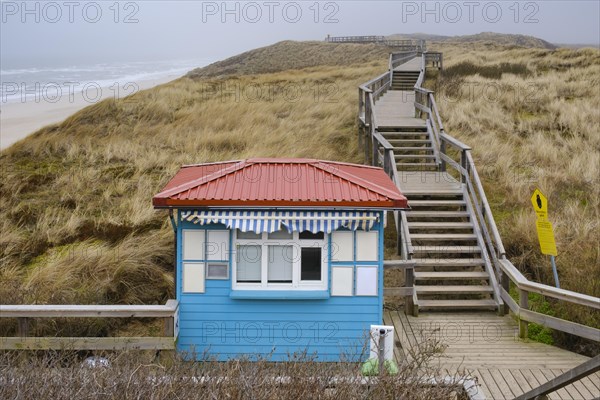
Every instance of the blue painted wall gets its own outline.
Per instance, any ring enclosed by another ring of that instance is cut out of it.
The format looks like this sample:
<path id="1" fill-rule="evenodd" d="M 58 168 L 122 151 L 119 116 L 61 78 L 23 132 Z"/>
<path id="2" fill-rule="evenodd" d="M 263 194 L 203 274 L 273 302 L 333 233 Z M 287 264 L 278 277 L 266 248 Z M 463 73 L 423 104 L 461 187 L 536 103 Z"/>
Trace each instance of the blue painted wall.
<path id="1" fill-rule="evenodd" d="M 179 312 L 179 335 L 176 348 L 190 358 L 201 359 L 212 357 L 222 360 L 247 356 L 254 359 L 258 354 L 275 361 L 287 360 L 295 354 L 306 352 L 307 356 L 314 356 L 317 361 L 336 361 L 342 358 L 357 361 L 367 359 L 369 352 L 368 335 L 370 324 L 382 324 L 383 290 L 383 224 L 379 222 L 373 228 L 379 231 L 379 261 L 354 263 L 356 265 L 378 265 L 378 296 L 331 297 L 318 299 L 236 299 L 229 297 L 232 293 L 232 249 L 230 233 L 229 280 L 205 280 L 205 293 L 182 293 L 182 229 L 226 229 L 223 225 L 200 226 L 182 220 L 179 214 L 177 234 L 177 297 L 180 303 Z M 333 263 L 328 261 L 328 292 L 331 288 L 331 265 L 352 265 L 348 262 Z M 379 221 L 384 217 L 381 212 Z"/>

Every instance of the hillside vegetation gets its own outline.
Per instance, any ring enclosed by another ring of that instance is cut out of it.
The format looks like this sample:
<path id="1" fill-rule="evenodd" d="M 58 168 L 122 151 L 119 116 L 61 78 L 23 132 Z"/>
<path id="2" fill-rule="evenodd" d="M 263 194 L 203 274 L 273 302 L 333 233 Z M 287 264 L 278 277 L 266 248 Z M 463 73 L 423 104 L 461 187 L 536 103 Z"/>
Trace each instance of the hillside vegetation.
<path id="1" fill-rule="evenodd" d="M 387 47 L 374 44 L 349 44 L 327 43 L 314 41 L 308 42 L 283 41 L 273 45 L 249 51 L 189 72 L 187 76 L 193 78 L 221 77 L 235 75 L 261 74 L 287 70 L 293 70 L 318 66 L 347 66 L 385 60 L 392 49 Z"/>
<path id="2" fill-rule="evenodd" d="M 356 139 L 357 86 L 386 70 L 388 48 L 372 45 L 281 42 L 193 71 L 186 77 L 121 100 L 107 100 L 84 109 L 59 124 L 46 127 L 0 153 L 2 176 L 0 183 L 0 302 L 5 304 L 26 303 L 114 303 L 119 304 L 162 303 L 173 296 L 173 232 L 165 212 L 152 210 L 151 199 L 182 164 L 252 157 L 306 157 L 362 162 Z M 530 49 L 486 43 L 462 44 L 432 44 L 431 48 L 443 51 L 447 73 L 428 82 L 434 88 L 447 130 L 473 147 L 473 153 L 511 260 L 536 281 L 552 284 L 548 259 L 540 255 L 529 197 L 535 186 L 545 192 L 550 202 L 550 219 L 554 222 L 559 249 L 558 265 L 563 287 L 599 296 L 599 215 L 600 93 L 599 50 Z M 79 324 L 52 326 L 53 330 L 74 335 L 109 333 L 120 326 L 104 321 L 94 321 L 94 326 Z M 597 317 L 575 309 L 552 311 L 582 321 L 597 321 Z M 491 97 L 499 87 L 499 98 Z"/>
<path id="3" fill-rule="evenodd" d="M 459 45 L 462 44 L 475 44 L 480 45 L 489 44 L 515 48 L 519 47 L 524 48 L 536 48 L 554 50 L 557 46 L 544 40 L 533 36 L 518 34 L 510 34 L 490 32 L 482 32 L 478 34 L 451 36 L 437 35 L 433 35 L 421 33 L 409 34 L 396 34 L 388 36 L 394 39 L 421 39 L 438 43 Z"/>
<path id="4" fill-rule="evenodd" d="M 361 49 L 359 45 L 336 45 L 286 42 L 245 54 L 247 62 L 233 65 L 228 70 L 233 76 L 220 79 L 186 77 L 121 100 L 107 100 L 84 109 L 59 124 L 45 128 L 1 152 L 0 212 L 1 234 L 0 302 L 4 304 L 27 303 L 114 303 L 119 304 L 162 303 L 173 296 L 173 233 L 165 211 L 154 211 L 150 200 L 183 164 L 253 157 L 308 157 L 359 162 L 356 138 L 356 87 L 380 72 L 387 66 L 387 48 L 377 46 L 370 61 L 350 64 Z M 259 66 L 262 52 L 277 60 L 287 59 L 290 53 L 303 54 L 300 65 L 285 63 L 278 71 L 260 75 L 243 75 L 253 63 Z M 79 323 L 57 325 L 51 328 L 74 335 L 106 333 L 118 326 L 97 320 L 92 327 Z M 327 65 L 298 69 L 323 62 Z"/>

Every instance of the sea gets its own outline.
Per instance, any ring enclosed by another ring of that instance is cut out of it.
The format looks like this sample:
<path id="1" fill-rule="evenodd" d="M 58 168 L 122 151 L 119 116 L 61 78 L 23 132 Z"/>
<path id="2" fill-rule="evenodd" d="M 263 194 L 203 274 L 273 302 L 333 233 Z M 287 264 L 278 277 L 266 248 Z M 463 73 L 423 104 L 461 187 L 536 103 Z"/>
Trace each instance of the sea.
<path id="1" fill-rule="evenodd" d="M 86 64 L 42 65 L 31 66 L 14 64 L 2 63 L 0 71 L 0 103 L 24 102 L 55 101 L 65 96 L 97 96 L 98 92 L 107 91 L 120 97 L 132 94 L 137 90 L 137 83 L 142 81 L 167 80 L 175 79 L 186 74 L 190 70 L 210 64 L 213 60 L 205 59 L 192 59 L 153 61 L 108 62 Z"/>

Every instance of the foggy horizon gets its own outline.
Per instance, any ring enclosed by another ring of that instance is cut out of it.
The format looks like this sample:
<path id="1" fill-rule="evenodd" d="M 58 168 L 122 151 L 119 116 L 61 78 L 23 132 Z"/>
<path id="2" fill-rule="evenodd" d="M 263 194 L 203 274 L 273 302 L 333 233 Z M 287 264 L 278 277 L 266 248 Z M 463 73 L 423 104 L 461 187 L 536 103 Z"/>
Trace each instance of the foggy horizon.
<path id="1" fill-rule="evenodd" d="M 324 2 L 219 2 L 191 1 L 81 2 L 29 2 L 1 1 L 1 69 L 52 65 L 91 64 L 106 62 L 147 62 L 169 59 L 217 61 L 247 51 L 285 40 L 324 40 L 326 36 L 382 35 L 422 33 L 431 35 L 460 36 L 489 32 L 534 36 L 554 44 L 598 45 L 600 41 L 600 5 L 597 1 L 501 2 L 435 2 L 389 1 L 366 2 L 352 1 Z"/>

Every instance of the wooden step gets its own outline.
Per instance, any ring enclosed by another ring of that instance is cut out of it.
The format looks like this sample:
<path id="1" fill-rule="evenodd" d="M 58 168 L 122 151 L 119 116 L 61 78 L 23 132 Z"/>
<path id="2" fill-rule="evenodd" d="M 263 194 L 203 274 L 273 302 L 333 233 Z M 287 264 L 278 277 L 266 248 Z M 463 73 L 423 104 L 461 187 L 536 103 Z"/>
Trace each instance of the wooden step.
<path id="1" fill-rule="evenodd" d="M 414 261 L 417 267 L 463 267 L 484 266 L 484 260 L 480 258 L 470 258 L 466 259 L 456 258 L 415 258 L 411 261 Z"/>
<path id="2" fill-rule="evenodd" d="M 389 138 L 391 139 L 387 139 L 392 145 L 399 144 L 408 144 L 406 145 L 413 144 L 431 144 L 431 140 L 419 139 L 393 139 Z"/>
<path id="3" fill-rule="evenodd" d="M 465 206 L 466 202 L 463 200 L 409 200 L 409 205 L 412 207 L 438 207 L 459 206 Z"/>
<path id="4" fill-rule="evenodd" d="M 419 271 L 414 273 L 415 280 L 436 280 L 440 281 L 449 280 L 486 280 L 490 278 L 487 272 L 463 271 L 458 272 L 458 271 L 431 272 L 421 272 Z"/>
<path id="5" fill-rule="evenodd" d="M 437 245 L 433 246 L 413 246 L 414 252 L 416 253 L 439 254 L 456 254 L 477 253 L 481 253 L 481 248 L 478 246 L 464 246 L 442 245 Z"/>
<path id="6" fill-rule="evenodd" d="M 429 211 L 407 211 L 406 214 L 407 217 L 443 218 L 460 218 L 469 217 L 469 213 L 465 211 L 438 211 L 433 210 Z"/>
<path id="7" fill-rule="evenodd" d="M 472 241 L 477 239 L 476 234 L 438 234 L 432 233 L 434 234 L 411 234 L 410 236 L 411 240 L 416 241 Z"/>
<path id="8" fill-rule="evenodd" d="M 415 285 L 415 289 L 418 294 L 463 294 L 486 293 L 492 293 L 494 289 L 490 286 L 484 285 L 443 285 L 421 286 Z"/>
<path id="9" fill-rule="evenodd" d="M 425 300 L 419 299 L 418 304 L 420 309 L 450 309 L 454 310 L 459 309 L 494 309 L 498 306 L 495 301 L 491 299 L 471 300 Z"/>
<path id="10" fill-rule="evenodd" d="M 435 155 L 431 154 L 421 155 L 415 154 L 413 155 L 394 155 L 395 159 L 419 159 L 424 158 L 431 159 L 435 159 L 436 157 Z"/>
<path id="11" fill-rule="evenodd" d="M 429 152 L 433 151 L 433 148 L 432 147 L 428 147 L 425 146 L 421 147 L 393 147 L 393 150 L 396 151 L 429 151 Z"/>
<path id="12" fill-rule="evenodd" d="M 400 170 L 415 171 L 434 171 L 437 169 L 438 165 L 434 163 L 396 163 L 396 167 Z M 414 167 L 418 167 L 419 168 L 414 168 Z"/>
<path id="13" fill-rule="evenodd" d="M 385 139 L 394 138 L 404 137 L 417 136 L 424 136 L 428 137 L 428 132 L 424 131 L 386 131 L 388 132 L 383 132 L 382 135 Z"/>
<path id="14" fill-rule="evenodd" d="M 471 222 L 414 222 L 408 221 L 409 229 L 463 229 L 472 228 L 473 226 Z"/>
<path id="15" fill-rule="evenodd" d="M 428 189 L 420 188 L 409 188 L 402 190 L 402 193 L 409 198 L 412 196 L 432 196 L 457 197 L 461 197 L 463 194 L 461 190 L 457 188 L 458 189 L 451 189 L 447 188 L 439 189 L 432 188 Z"/>

